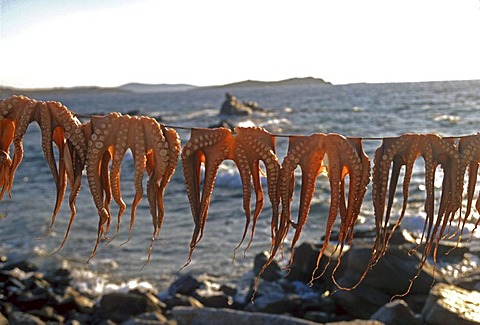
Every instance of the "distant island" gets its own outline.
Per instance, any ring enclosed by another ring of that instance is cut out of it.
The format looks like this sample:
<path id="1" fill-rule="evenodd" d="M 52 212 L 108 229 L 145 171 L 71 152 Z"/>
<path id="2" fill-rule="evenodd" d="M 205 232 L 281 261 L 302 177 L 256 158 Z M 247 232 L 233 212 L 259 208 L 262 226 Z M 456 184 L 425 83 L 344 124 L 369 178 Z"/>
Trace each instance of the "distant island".
<path id="1" fill-rule="evenodd" d="M 318 85 L 331 85 L 331 83 L 324 80 L 320 78 L 308 77 L 302 78 L 291 78 L 283 80 L 277 81 L 266 81 L 248 80 L 222 85 L 216 86 L 212 86 L 212 88 L 243 87 L 254 87 L 277 86 L 295 86 Z"/>
<path id="2" fill-rule="evenodd" d="M 308 77 L 303 78 L 293 78 L 276 81 L 266 81 L 248 80 L 221 85 L 207 86 L 198 86 L 187 84 L 156 84 L 130 83 L 115 87 L 99 87 L 95 86 L 75 87 L 62 87 L 50 88 L 28 89 L 24 89 L 9 87 L 0 87 L 0 94 L 2 97 L 16 94 L 30 94 L 52 92 L 75 92 L 79 93 L 98 92 L 124 92 L 147 93 L 170 92 L 180 92 L 195 89 L 210 88 L 208 89 L 219 88 L 236 88 L 282 86 L 296 86 L 319 85 L 330 85 L 332 84 L 320 78 Z"/>

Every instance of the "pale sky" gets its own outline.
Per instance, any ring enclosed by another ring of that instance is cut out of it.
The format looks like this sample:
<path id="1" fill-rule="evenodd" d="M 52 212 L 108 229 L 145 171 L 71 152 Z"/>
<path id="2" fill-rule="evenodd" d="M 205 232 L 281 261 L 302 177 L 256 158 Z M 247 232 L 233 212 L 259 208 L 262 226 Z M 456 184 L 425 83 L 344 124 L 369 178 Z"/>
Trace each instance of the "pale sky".
<path id="1" fill-rule="evenodd" d="M 0 0 L 0 85 L 31 88 L 85 86 L 116 86 L 131 82 L 154 83 L 186 83 L 203 86 L 221 84 L 250 79 L 267 81 L 310 76 L 322 78 L 335 84 L 363 82 L 390 82 L 480 79 L 480 0 L 297 0 L 293 1 L 245 0 L 172 0 L 168 1 L 86 0 Z"/>

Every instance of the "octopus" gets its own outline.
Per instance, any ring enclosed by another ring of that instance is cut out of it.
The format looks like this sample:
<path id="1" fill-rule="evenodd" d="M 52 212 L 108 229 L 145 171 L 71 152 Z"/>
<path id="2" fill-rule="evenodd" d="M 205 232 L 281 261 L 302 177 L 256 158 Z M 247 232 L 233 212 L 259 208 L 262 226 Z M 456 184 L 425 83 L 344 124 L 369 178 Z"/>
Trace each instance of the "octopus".
<path id="1" fill-rule="evenodd" d="M 382 145 L 375 152 L 372 193 L 377 229 L 377 236 L 372 253 L 372 257 L 370 266 L 374 265 L 385 252 L 395 229 L 399 226 L 405 214 L 409 191 L 409 184 L 412 176 L 413 166 L 417 157 L 422 156 L 425 162 L 425 184 L 426 192 L 425 207 L 426 217 L 420 242 L 426 241 L 420 262 L 419 273 L 427 258 L 432 252 L 433 245 L 435 245 L 432 256 L 435 264 L 438 242 L 442 239 L 448 223 L 452 221 L 461 204 L 461 190 L 463 180 L 460 176 L 460 158 L 458 150 L 452 139 L 444 139 L 435 134 L 405 134 L 397 138 L 384 139 Z M 405 166 L 405 173 L 403 185 L 403 205 L 399 218 L 389 233 L 387 229 L 394 197 L 400 172 L 402 166 Z M 434 182 L 436 170 L 439 165 L 443 168 L 444 174 L 442 184 L 442 191 L 436 219 L 434 215 L 435 196 L 434 191 Z M 392 166 L 388 195 L 387 209 L 385 213 L 385 203 L 387 195 L 387 185 L 390 166 Z M 413 282 L 412 280 L 406 293 L 408 293 Z"/>
<path id="2" fill-rule="evenodd" d="M 42 146 L 45 158 L 50 168 L 56 187 L 56 201 L 50 226 L 47 235 L 51 232 L 54 222 L 62 203 L 65 194 L 68 177 L 71 188 L 69 199 L 71 214 L 67 230 L 62 242 L 57 251 L 63 247 L 68 237 L 76 212 L 75 202 L 80 189 L 82 172 L 85 162 L 86 144 L 83 130 L 83 126 L 69 110 L 59 102 L 39 102 L 24 96 L 14 96 L 1 102 L 0 129 L 1 136 L 0 161 L 1 166 L 0 177 L 1 187 L 0 200 L 7 190 L 10 197 L 15 173 L 23 158 L 23 137 L 29 124 L 35 121 L 39 124 L 42 136 Z M 59 160 L 57 164 L 53 151 L 53 142 L 57 146 L 59 153 Z M 14 153 L 13 160 L 9 155 L 9 148 L 13 141 Z"/>
<path id="3" fill-rule="evenodd" d="M 330 208 L 325 231 L 325 239 L 317 259 L 317 265 L 312 274 L 312 282 L 316 279 L 315 274 L 319 266 L 320 260 L 328 246 L 333 226 L 339 213 L 341 217 L 339 240 L 342 250 L 344 242 L 353 238 L 353 226 L 359 214 L 369 179 L 369 160 L 363 151 L 360 140 L 350 140 L 338 134 L 326 134 L 318 133 L 307 137 L 297 136 L 290 137 L 288 152 L 282 163 L 280 174 L 279 189 L 282 206 L 281 218 L 275 235 L 269 258 L 260 271 L 259 277 L 272 261 L 278 251 L 281 247 L 291 225 L 295 230 L 290 249 L 290 259 L 287 269 L 291 266 L 294 259 L 294 248 L 307 221 L 313 196 L 315 191 L 317 177 L 322 173 L 326 173 L 328 177 L 331 191 L 330 200 Z M 303 176 L 302 177 L 298 217 L 296 222 L 291 220 L 290 206 L 293 198 L 295 181 L 294 172 L 299 165 Z M 345 197 L 345 178 L 349 175 L 348 198 Z"/>
<path id="4" fill-rule="evenodd" d="M 93 258 L 102 238 L 108 239 L 107 234 L 111 219 L 110 204 L 112 197 L 119 207 L 117 218 L 117 235 L 120 228 L 120 219 L 126 209 L 126 205 L 122 199 L 120 187 L 120 175 L 122 162 L 125 154 L 128 149 L 132 151 L 134 163 L 134 183 L 135 193 L 131 208 L 129 233 L 127 243 L 131 236 L 138 205 L 143 198 L 143 178 L 145 171 L 149 177 L 147 184 L 147 196 L 154 229 L 152 236 L 147 263 L 150 258 L 154 240 L 159 234 L 164 215 L 163 194 L 175 170 L 180 150 L 180 142 L 175 131 L 159 124 L 156 120 L 146 117 L 133 117 L 113 112 L 104 117 L 92 116 L 88 129 L 89 139 L 87 149 L 87 159 L 86 170 L 91 193 L 99 216 L 97 239 L 89 260 Z"/>
<path id="5" fill-rule="evenodd" d="M 252 221 L 252 225 L 250 239 L 245 251 L 246 252 L 251 244 L 253 239 L 256 224 L 264 204 L 264 198 L 262 186 L 260 180 L 260 160 L 264 163 L 266 170 L 268 193 L 272 208 L 271 226 L 272 242 L 274 237 L 275 229 L 278 220 L 280 199 L 277 185 L 280 171 L 280 166 L 275 151 L 275 136 L 260 127 L 250 127 L 248 128 L 236 127 L 234 131 L 236 132 L 235 139 L 234 150 L 232 158 L 238 168 L 242 182 L 243 192 L 243 207 L 245 212 L 246 220 L 244 231 L 240 242 L 235 249 L 239 248 L 244 240 L 250 223 L 251 217 L 250 201 L 251 195 L 251 187 L 252 181 L 256 197 L 255 207 Z"/>
<path id="6" fill-rule="evenodd" d="M 81 185 L 82 173 L 85 165 L 86 153 L 86 141 L 84 131 L 84 127 L 71 111 L 68 110 L 65 106 L 58 102 L 38 102 L 35 118 L 40 127 L 42 136 L 42 147 L 45 158 L 50 168 L 56 186 L 57 196 L 51 223 L 47 235 L 51 231 L 60 208 L 66 191 L 67 179 L 70 184 L 71 191 L 69 197 L 69 204 L 71 212 L 70 220 L 64 237 L 62 242 L 57 250 L 61 249 L 64 245 L 66 241 L 76 214 L 76 199 L 80 190 Z M 53 142 L 59 150 L 59 160 L 57 165 L 53 152 Z"/>
<path id="7" fill-rule="evenodd" d="M 35 113 L 37 102 L 25 96 L 13 96 L 0 102 L 0 188 L 0 201 L 6 192 L 8 192 L 10 199 L 15 173 L 23 158 L 24 154 L 23 143 L 23 137 L 27 130 L 29 124 L 33 121 Z M 14 149 L 13 158 L 10 155 L 10 148 L 13 142 Z"/>
<path id="8" fill-rule="evenodd" d="M 243 207 L 245 211 L 246 222 L 242 238 L 235 250 L 240 247 L 247 233 L 251 217 L 250 201 L 252 180 L 256 196 L 256 200 L 250 241 L 247 248 L 253 240 L 255 225 L 263 207 L 264 201 L 263 191 L 260 180 L 260 160 L 265 164 L 268 181 L 268 195 L 272 205 L 272 220 L 278 220 L 278 208 L 280 200 L 278 195 L 277 184 L 280 167 L 275 152 L 275 137 L 263 129 L 258 127 L 246 128 L 236 127 L 234 136 L 230 130 L 224 128 L 206 129 L 193 129 L 189 140 L 185 146 L 181 155 L 186 188 L 194 222 L 194 229 L 190 245 L 189 257 L 184 267 L 190 263 L 194 249 L 203 236 L 204 229 L 208 214 L 208 209 L 218 169 L 221 163 L 226 160 L 233 160 L 238 168 L 242 182 L 243 194 Z M 200 191 L 201 168 L 202 162 L 205 167 L 203 187 Z"/>

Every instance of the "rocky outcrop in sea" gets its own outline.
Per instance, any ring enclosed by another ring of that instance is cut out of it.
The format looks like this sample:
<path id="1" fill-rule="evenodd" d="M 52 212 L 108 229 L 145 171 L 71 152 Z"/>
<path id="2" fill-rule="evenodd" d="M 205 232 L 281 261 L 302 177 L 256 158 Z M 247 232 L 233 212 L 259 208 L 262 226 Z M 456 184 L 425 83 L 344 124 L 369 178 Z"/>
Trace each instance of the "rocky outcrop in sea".
<path id="1" fill-rule="evenodd" d="M 320 245 L 316 243 L 305 242 L 297 248 L 294 262 L 289 273 L 277 263 L 272 263 L 261 276 L 255 290 L 255 279 L 268 256 L 265 252 L 256 255 L 253 269 L 237 283 L 222 283 L 216 277 L 206 274 L 188 274 L 180 276 L 163 291 L 156 290 L 155 285 L 107 292 L 97 295 L 82 290 L 75 285 L 74 273 L 68 263 L 64 262 L 55 269 L 44 271 L 28 260 L 12 260 L 3 255 L 0 265 L 0 324 L 182 324 L 321 324 L 325 323 L 334 324 L 480 324 L 480 270 L 477 266 L 478 251 L 466 243 L 451 251 L 452 243 L 442 242 L 438 248 L 440 253 L 436 269 L 429 263 L 422 269 L 408 293 L 406 291 L 411 279 L 417 274 L 419 258 L 412 250 L 416 245 L 407 232 L 403 230 L 394 237 L 386 254 L 355 289 L 339 290 L 334 281 L 339 285 L 348 288 L 356 285 L 367 267 L 371 252 L 372 234 L 359 235 L 353 244 L 342 254 L 339 266 L 335 267 L 339 258 L 334 245 L 330 246 L 320 263 L 320 271 L 326 270 L 322 277 L 309 286 Z"/>

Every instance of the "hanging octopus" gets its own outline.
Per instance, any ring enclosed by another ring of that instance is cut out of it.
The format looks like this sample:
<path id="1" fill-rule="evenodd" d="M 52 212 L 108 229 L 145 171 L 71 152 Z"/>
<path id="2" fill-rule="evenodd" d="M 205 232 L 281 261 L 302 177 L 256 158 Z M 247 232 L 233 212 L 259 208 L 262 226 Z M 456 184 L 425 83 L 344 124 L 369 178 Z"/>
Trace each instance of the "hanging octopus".
<path id="1" fill-rule="evenodd" d="M 120 185 L 120 173 L 122 161 L 128 148 L 132 151 L 134 163 L 134 180 L 135 194 L 132 204 L 128 239 L 130 240 L 137 208 L 143 197 L 143 175 L 145 170 L 149 176 L 147 192 L 154 230 L 148 256 L 150 258 L 154 238 L 158 235 L 163 217 L 163 193 L 175 169 L 180 147 L 178 136 L 174 130 L 163 128 L 155 119 L 144 117 L 132 117 L 115 113 L 111 113 L 104 117 L 91 117 L 91 123 L 87 154 L 87 175 L 93 199 L 99 215 L 99 222 L 96 243 L 89 260 L 94 256 L 100 241 L 107 233 L 111 218 L 109 205 L 112 197 L 119 206 L 117 234 L 120 226 L 120 219 L 125 210 L 126 206 L 121 196 Z M 111 170 L 107 169 L 111 160 Z"/>
<path id="2" fill-rule="evenodd" d="M 7 191 L 10 198 L 13 184 L 15 172 L 23 159 L 24 152 L 23 145 L 23 138 L 29 124 L 33 121 L 37 102 L 25 96 L 13 96 L 0 102 L 0 146 L 0 183 L 0 201 Z M 10 155 L 10 147 L 13 142 L 14 150 L 13 159 Z"/>
<path id="3" fill-rule="evenodd" d="M 272 261 L 285 239 L 290 225 L 295 229 L 290 251 L 290 260 L 288 267 L 292 264 L 294 257 L 294 249 L 303 228 L 307 221 L 318 175 L 324 171 L 328 176 L 331 190 L 330 209 L 325 232 L 325 239 L 317 260 L 317 265 L 312 275 L 312 282 L 315 278 L 315 273 L 319 266 L 319 262 L 328 245 L 334 223 L 340 210 L 341 219 L 341 228 L 339 239 L 342 249 L 345 241 L 352 238 L 353 226 L 358 216 L 369 179 L 369 162 L 364 153 L 360 142 L 350 141 L 344 137 L 337 134 L 324 134 L 318 133 L 307 137 L 290 137 L 288 152 L 282 163 L 279 187 L 282 203 L 282 213 L 271 250 L 269 258 L 260 271 L 259 277 Z M 301 167 L 302 177 L 300 200 L 300 204 L 297 222 L 290 221 L 290 206 L 292 201 L 294 189 L 294 172 L 297 166 Z M 345 175 L 349 175 L 349 186 L 347 203 L 345 199 Z"/>
<path id="4" fill-rule="evenodd" d="M 194 229 L 190 245 L 190 250 L 188 259 L 184 267 L 188 265 L 191 261 L 192 255 L 197 243 L 201 240 L 208 214 L 208 209 L 218 169 L 221 163 L 229 157 L 233 147 L 233 136 L 230 130 L 223 128 L 217 128 L 215 129 L 192 129 L 190 138 L 183 149 L 181 156 L 187 194 L 189 200 L 194 222 Z M 200 193 L 200 169 L 203 162 L 205 169 L 203 185 L 202 191 Z"/>
<path id="5" fill-rule="evenodd" d="M 244 231 L 240 242 L 235 249 L 240 247 L 246 235 L 251 218 L 250 201 L 252 180 L 256 198 L 255 207 L 252 221 L 252 225 L 250 239 L 245 251 L 247 250 L 252 242 L 254 234 L 256 222 L 262 210 L 264 202 L 264 198 L 262 186 L 260 180 L 260 160 L 264 163 L 266 170 L 268 192 L 268 196 L 272 206 L 272 239 L 273 241 L 274 227 L 278 219 L 280 201 L 277 184 L 279 178 L 280 166 L 275 151 L 275 136 L 260 127 L 251 127 L 247 128 L 235 127 L 235 142 L 233 156 L 232 158 L 236 164 L 239 171 L 242 182 L 243 190 L 243 207 L 245 212 L 246 220 Z"/>
<path id="6" fill-rule="evenodd" d="M 23 158 L 23 148 L 22 139 L 30 123 L 35 121 L 39 124 L 42 136 L 42 146 L 45 158 L 50 168 L 56 187 L 57 192 L 55 205 L 50 226 L 47 234 L 51 232 L 54 222 L 62 203 L 65 194 L 68 177 L 71 187 L 69 202 L 71 213 L 70 219 L 66 233 L 57 251 L 62 248 L 66 241 L 76 213 L 75 201 L 80 189 L 82 172 L 85 162 L 86 144 L 82 125 L 67 108 L 58 102 L 44 102 L 36 101 L 24 96 L 14 96 L 1 103 L 1 110 L 0 123 L 1 142 L 0 161 L 1 165 L 0 178 L 2 189 L 0 195 L 0 200 L 7 189 L 11 197 L 11 189 L 15 172 Z M 57 146 L 59 153 L 58 169 L 53 150 L 53 142 Z M 14 147 L 14 156 L 12 161 L 9 155 L 9 147 L 13 140 Z"/>
<path id="7" fill-rule="evenodd" d="M 235 250 L 240 247 L 246 235 L 251 218 L 250 201 L 252 179 L 256 200 L 250 239 L 247 249 L 252 241 L 257 220 L 263 207 L 264 197 L 260 179 L 260 160 L 265 164 L 268 183 L 268 194 L 272 207 L 272 220 L 278 220 L 279 197 L 277 188 L 277 184 L 280 167 L 275 152 L 275 137 L 262 128 L 256 127 L 245 128 L 237 127 L 235 137 L 230 130 L 224 128 L 210 129 L 193 129 L 189 140 L 182 151 L 182 162 L 187 192 L 195 225 L 190 246 L 190 253 L 185 266 L 189 264 L 196 245 L 202 238 L 211 197 L 217 172 L 220 164 L 227 159 L 234 161 L 239 171 L 242 182 L 243 192 L 243 205 L 246 217 L 246 222 L 242 238 Z M 202 191 L 200 193 L 200 167 L 203 162 L 205 166 L 205 173 Z"/>
<path id="8" fill-rule="evenodd" d="M 435 245 L 432 256 L 435 264 L 438 243 L 443 237 L 447 224 L 452 222 L 456 211 L 460 208 L 461 202 L 459 166 L 460 160 L 458 150 L 453 141 L 444 139 L 434 134 L 405 134 L 400 137 L 385 139 L 375 153 L 375 163 L 373 173 L 373 183 L 372 192 L 377 228 L 377 236 L 374 246 L 370 265 L 374 265 L 385 252 L 395 229 L 399 226 L 405 213 L 405 209 L 407 204 L 409 185 L 412 174 L 414 162 L 418 156 L 422 156 L 425 162 L 425 183 L 426 193 L 425 206 L 426 218 L 420 243 L 425 239 L 425 244 L 421 258 L 419 272 L 432 252 L 433 245 Z M 402 165 L 406 165 L 403 187 L 403 205 L 400 217 L 388 235 L 387 227 L 400 171 Z M 435 196 L 434 191 L 434 184 L 436 169 L 440 164 L 444 171 L 440 201 L 436 219 L 434 215 Z M 389 169 L 393 162 L 392 172 L 390 180 L 387 209 L 386 215 L 384 215 Z M 411 289 L 412 281 L 406 293 Z"/>

